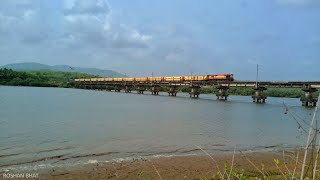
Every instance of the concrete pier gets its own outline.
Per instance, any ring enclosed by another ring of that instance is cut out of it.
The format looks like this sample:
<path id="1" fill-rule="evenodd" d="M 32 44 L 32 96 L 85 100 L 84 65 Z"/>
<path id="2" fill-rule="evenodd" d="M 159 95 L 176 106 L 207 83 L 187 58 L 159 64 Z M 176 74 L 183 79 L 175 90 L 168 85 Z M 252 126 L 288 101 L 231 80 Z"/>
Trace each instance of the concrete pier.
<path id="1" fill-rule="evenodd" d="M 177 86 L 172 85 L 172 87 L 171 85 L 168 92 L 169 94 L 169 96 L 176 96 L 177 94 Z"/>
<path id="2" fill-rule="evenodd" d="M 105 89 L 107 90 L 105 91 L 109 91 L 113 90 L 113 86 L 107 85 L 106 85 Z"/>
<path id="3" fill-rule="evenodd" d="M 197 85 L 192 85 L 191 87 L 190 85 L 191 91 L 189 92 L 190 96 L 190 97 L 194 98 L 198 98 L 200 94 L 200 89 L 201 87 Z"/>
<path id="4" fill-rule="evenodd" d="M 315 88 L 312 88 L 310 84 L 306 84 L 303 88 L 302 90 L 306 93 L 300 98 L 301 103 L 302 101 L 302 106 L 304 106 L 309 107 L 307 106 L 315 107 L 317 105 L 317 101 L 318 101 L 316 96 L 316 92 L 319 91 Z"/>
<path id="5" fill-rule="evenodd" d="M 228 91 L 229 87 L 227 86 L 218 86 L 217 89 L 218 89 L 218 93 L 216 95 L 218 100 L 227 100 L 227 99 L 229 95 L 227 91 Z"/>
<path id="6" fill-rule="evenodd" d="M 141 85 L 140 85 L 138 86 L 137 87 L 137 93 L 140 94 L 144 94 L 145 88 L 146 90 L 145 86 Z"/>
<path id="7" fill-rule="evenodd" d="M 132 85 L 125 85 L 125 92 L 127 93 L 131 93 Z"/>
<path id="8" fill-rule="evenodd" d="M 120 85 L 115 85 L 114 88 L 115 92 L 120 92 L 122 88 L 121 87 Z"/>
<path id="9" fill-rule="evenodd" d="M 258 86 L 252 89 L 254 89 L 255 90 L 255 94 L 252 96 L 253 102 L 258 103 L 265 103 L 265 101 L 267 98 L 268 97 L 264 95 L 264 91 L 268 89 L 266 87 Z"/>
<path id="10" fill-rule="evenodd" d="M 158 95 L 160 90 L 160 86 L 158 85 L 152 85 L 150 89 L 150 90 L 153 96 L 154 95 Z"/>

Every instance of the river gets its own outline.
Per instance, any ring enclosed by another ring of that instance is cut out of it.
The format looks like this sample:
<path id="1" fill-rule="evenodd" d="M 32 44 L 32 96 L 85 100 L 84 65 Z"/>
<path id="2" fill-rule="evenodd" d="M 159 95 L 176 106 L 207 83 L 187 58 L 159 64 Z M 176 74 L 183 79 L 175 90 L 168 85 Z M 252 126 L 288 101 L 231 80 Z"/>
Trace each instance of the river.
<path id="1" fill-rule="evenodd" d="M 197 148 L 199 147 L 211 153 L 220 153 L 231 152 L 235 149 L 245 151 L 271 151 L 304 146 L 305 145 L 307 125 L 311 119 L 313 108 L 302 107 L 299 100 L 295 98 L 274 98 L 268 97 L 266 104 L 258 104 L 252 103 L 251 97 L 239 96 L 230 96 L 228 101 L 217 101 L 215 95 L 209 94 L 202 94 L 199 99 L 190 99 L 187 94 L 179 93 L 177 97 L 169 97 L 166 92 L 158 96 L 154 96 L 147 92 L 143 95 L 132 93 L 122 93 L 75 89 L 22 87 L 14 87 L 0 86 L 0 171 L 29 170 L 79 165 L 88 163 L 130 159 L 144 157 L 153 157 L 204 154 Z M 284 105 L 289 107 L 287 114 Z"/>

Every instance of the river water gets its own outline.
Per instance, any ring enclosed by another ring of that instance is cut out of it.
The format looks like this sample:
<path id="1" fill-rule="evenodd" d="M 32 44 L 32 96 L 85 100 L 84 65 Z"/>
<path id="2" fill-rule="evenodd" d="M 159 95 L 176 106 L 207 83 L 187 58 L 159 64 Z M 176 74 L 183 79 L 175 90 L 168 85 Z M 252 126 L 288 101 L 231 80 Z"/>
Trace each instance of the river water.
<path id="1" fill-rule="evenodd" d="M 132 93 L 122 93 L 74 89 L 47 88 L 15 87 L 0 86 L 0 171 L 31 170 L 42 168 L 52 168 L 98 162 L 146 157 L 154 157 L 199 154 L 203 154 L 197 146 L 211 153 L 233 152 L 234 149 L 245 151 L 269 151 L 300 147 L 305 144 L 307 127 L 313 112 L 312 108 L 301 107 L 299 99 L 279 98 L 268 97 L 266 104 L 256 104 L 252 103 L 251 97 L 237 96 L 230 96 L 228 102 L 217 101 L 214 94 L 200 95 L 200 99 L 190 99 L 187 94 L 181 93 L 176 97 L 169 97 L 166 92 L 158 96 L 154 96 L 147 92 L 143 95 Z M 284 103 L 288 108 L 288 113 L 286 113 Z"/>

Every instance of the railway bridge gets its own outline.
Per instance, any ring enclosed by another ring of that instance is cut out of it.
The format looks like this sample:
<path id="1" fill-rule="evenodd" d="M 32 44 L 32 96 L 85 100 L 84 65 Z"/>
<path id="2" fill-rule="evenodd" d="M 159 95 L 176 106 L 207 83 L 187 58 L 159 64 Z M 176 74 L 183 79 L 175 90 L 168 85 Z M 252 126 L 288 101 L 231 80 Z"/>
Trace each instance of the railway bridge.
<path id="1" fill-rule="evenodd" d="M 269 88 L 300 88 L 305 93 L 300 99 L 302 106 L 316 106 L 317 102 L 316 93 L 320 87 L 320 81 L 289 81 L 285 82 L 265 81 L 258 82 L 250 81 L 235 81 L 232 79 L 213 79 L 205 80 L 205 78 L 193 78 L 197 76 L 191 76 L 191 78 L 179 78 L 168 80 L 161 78 L 153 78 L 141 80 L 138 78 L 98 78 L 80 79 L 76 79 L 72 82 L 73 88 L 114 91 L 117 92 L 123 91 L 130 94 L 133 90 L 142 95 L 146 91 L 150 91 L 152 95 L 158 95 L 162 87 L 166 87 L 167 91 L 170 96 L 176 96 L 178 92 L 179 87 L 189 87 L 190 89 L 189 93 L 191 98 L 199 98 L 201 87 L 210 87 L 215 88 L 219 91 L 216 94 L 218 100 L 227 100 L 229 95 L 228 90 L 231 87 L 249 87 L 253 88 L 255 93 L 251 96 L 254 103 L 265 103 L 267 98 L 264 91 L 265 91 Z"/>

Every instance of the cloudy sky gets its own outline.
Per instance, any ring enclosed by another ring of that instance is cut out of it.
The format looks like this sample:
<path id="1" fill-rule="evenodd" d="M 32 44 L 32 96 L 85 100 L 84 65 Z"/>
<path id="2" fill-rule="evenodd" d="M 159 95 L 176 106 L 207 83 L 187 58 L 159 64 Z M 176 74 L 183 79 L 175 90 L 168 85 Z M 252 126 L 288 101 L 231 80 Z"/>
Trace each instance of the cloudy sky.
<path id="1" fill-rule="evenodd" d="M 89 67 L 94 67 L 114 70 L 132 76 L 158 75 L 177 75 L 200 74 L 233 73 L 237 79 L 246 80 L 255 80 L 255 64 L 260 64 L 260 75 L 263 80 L 320 80 L 320 0 L 261 0 L 257 1 L 247 0 L 143 0 L 9 0 L 0 0 L 0 65 L 22 62 L 36 62 L 52 65 L 67 64 L 72 66 Z"/>

